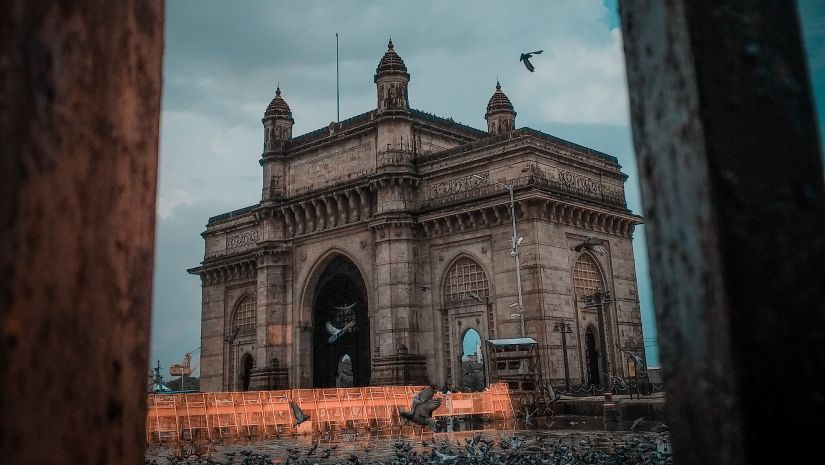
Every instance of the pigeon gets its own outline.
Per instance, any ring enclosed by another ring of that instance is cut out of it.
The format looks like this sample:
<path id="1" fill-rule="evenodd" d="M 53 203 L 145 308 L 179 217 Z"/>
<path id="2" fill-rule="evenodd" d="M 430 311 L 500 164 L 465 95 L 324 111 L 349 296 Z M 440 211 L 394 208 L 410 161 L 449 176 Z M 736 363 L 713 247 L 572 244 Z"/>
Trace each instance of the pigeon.
<path id="1" fill-rule="evenodd" d="M 293 427 L 297 426 L 305 421 L 310 419 L 310 416 L 305 414 L 295 401 L 290 401 L 290 406 L 292 409 L 296 421 Z"/>
<path id="2" fill-rule="evenodd" d="M 318 443 L 313 443 L 310 447 L 308 451 L 306 452 L 306 456 L 310 456 L 314 453 L 318 446 Z"/>
<path id="3" fill-rule="evenodd" d="M 435 392 L 432 386 L 427 386 L 418 393 L 413 400 L 410 412 L 400 411 L 399 414 L 403 419 L 408 420 L 418 425 L 425 426 L 429 426 L 434 429 L 437 427 L 431 419 L 432 412 L 441 405 L 441 399 L 437 399 L 433 398 Z"/>
<path id="4" fill-rule="evenodd" d="M 602 240 L 592 236 L 589 236 L 581 243 L 575 246 L 574 251 L 579 252 L 584 249 L 604 255 L 606 251 Z"/>
<path id="5" fill-rule="evenodd" d="M 339 339 L 346 331 L 354 325 L 354 321 L 347 322 L 343 329 L 339 329 L 332 325 L 330 321 L 326 321 L 326 328 L 330 335 L 329 340 L 328 338 L 328 343 L 333 343 Z"/>
<path id="6" fill-rule="evenodd" d="M 353 308 L 356 304 L 358 302 L 354 302 L 354 303 L 347 305 L 337 306 L 333 308 L 340 310 L 347 311 L 348 311 Z"/>
<path id="7" fill-rule="evenodd" d="M 449 462 L 454 460 L 459 457 L 456 455 L 449 455 L 439 452 L 437 449 L 433 448 L 432 453 L 430 457 L 431 461 L 444 462 Z"/>
<path id="8" fill-rule="evenodd" d="M 236 326 L 233 331 L 231 335 L 228 335 L 224 337 L 224 341 L 230 344 L 232 344 L 235 340 L 240 330 L 240 326 Z"/>
<path id="9" fill-rule="evenodd" d="M 644 417 L 639 417 L 633 422 L 630 428 L 630 431 L 636 431 L 637 429 L 644 420 Z"/>
<path id="10" fill-rule="evenodd" d="M 530 425 L 532 425 L 531 418 L 537 411 L 537 409 L 532 411 L 530 413 L 529 408 L 525 408 L 525 424 Z"/>
<path id="11" fill-rule="evenodd" d="M 522 53 L 520 57 L 520 61 L 524 63 L 525 67 L 531 72 L 534 72 L 534 67 L 529 60 L 529 58 L 531 58 L 533 54 L 540 54 L 544 51 L 543 50 L 539 50 L 537 51 L 526 53 Z"/>
<path id="12" fill-rule="evenodd" d="M 643 368 L 645 367 L 645 364 L 641 357 L 633 353 L 625 351 L 625 353 L 631 357 L 633 359 L 637 366 L 639 366 Z"/>

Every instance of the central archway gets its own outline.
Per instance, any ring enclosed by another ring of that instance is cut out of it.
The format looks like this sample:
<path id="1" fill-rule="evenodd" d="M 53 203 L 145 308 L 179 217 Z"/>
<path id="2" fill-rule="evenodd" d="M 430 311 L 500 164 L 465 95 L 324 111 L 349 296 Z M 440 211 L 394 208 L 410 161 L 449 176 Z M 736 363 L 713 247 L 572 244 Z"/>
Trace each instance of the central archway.
<path id="1" fill-rule="evenodd" d="M 336 387 L 342 378 L 339 373 L 343 357 L 348 355 L 352 374 L 347 373 L 348 382 L 353 386 L 367 386 L 370 382 L 370 338 L 367 295 L 364 281 L 357 267 L 348 259 L 342 256 L 336 256 L 328 264 L 320 276 L 315 289 L 313 303 L 313 384 L 315 388 Z"/>

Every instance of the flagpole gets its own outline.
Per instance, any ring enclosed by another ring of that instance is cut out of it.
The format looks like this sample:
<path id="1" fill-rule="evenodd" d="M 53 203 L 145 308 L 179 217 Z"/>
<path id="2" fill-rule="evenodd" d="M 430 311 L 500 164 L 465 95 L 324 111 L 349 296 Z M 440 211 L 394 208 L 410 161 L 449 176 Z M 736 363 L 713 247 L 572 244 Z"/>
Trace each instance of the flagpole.
<path id="1" fill-rule="evenodd" d="M 339 79 L 339 51 L 338 38 L 338 34 L 336 31 L 336 93 L 337 115 L 337 122 L 340 122 L 340 100 Z"/>

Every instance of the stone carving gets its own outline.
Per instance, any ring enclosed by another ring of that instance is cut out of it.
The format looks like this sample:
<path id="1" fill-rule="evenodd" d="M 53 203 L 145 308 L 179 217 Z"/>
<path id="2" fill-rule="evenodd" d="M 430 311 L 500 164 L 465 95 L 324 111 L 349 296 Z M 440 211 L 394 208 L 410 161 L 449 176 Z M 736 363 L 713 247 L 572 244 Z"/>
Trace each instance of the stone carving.
<path id="1" fill-rule="evenodd" d="M 253 245 L 260 239 L 261 234 L 260 230 L 257 229 L 246 231 L 226 237 L 226 249 L 228 250 Z"/>
<path id="2" fill-rule="evenodd" d="M 489 170 L 478 174 L 483 180 L 472 175 L 456 178 L 429 186 L 427 190 L 426 200 L 432 199 L 473 189 L 484 186 L 488 184 L 486 180 L 489 178 Z"/>
<path id="3" fill-rule="evenodd" d="M 601 193 L 602 184 L 600 181 L 571 172 L 559 170 L 559 178 L 561 182 L 573 188 L 597 194 Z"/>

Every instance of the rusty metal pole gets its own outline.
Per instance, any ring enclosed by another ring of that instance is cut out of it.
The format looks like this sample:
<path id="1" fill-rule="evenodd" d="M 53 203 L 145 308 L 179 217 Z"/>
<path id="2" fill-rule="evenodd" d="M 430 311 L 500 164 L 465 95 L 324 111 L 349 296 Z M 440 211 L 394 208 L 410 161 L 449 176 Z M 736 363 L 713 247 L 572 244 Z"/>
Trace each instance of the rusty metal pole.
<path id="1" fill-rule="evenodd" d="M 0 243 L 0 459 L 4 463 L 94 464 L 142 464 L 144 454 L 148 357 L 163 38 L 163 2 L 127 0 L 118 3 L 99 0 L 44 1 L 12 0 L 0 3 L 0 223 L 3 239 Z"/>
<path id="2" fill-rule="evenodd" d="M 808 74 L 795 2 L 744 2 L 740 0 L 624 0 L 621 9 L 634 143 L 639 164 L 663 371 L 668 383 L 668 407 L 675 464 L 752 464 L 780 449 L 785 462 L 796 462 L 796 455 L 819 454 L 819 444 L 808 436 L 825 430 L 825 397 L 822 386 L 825 359 L 825 203 L 823 171 Z M 787 396 L 778 396 L 777 386 L 794 386 Z"/>

